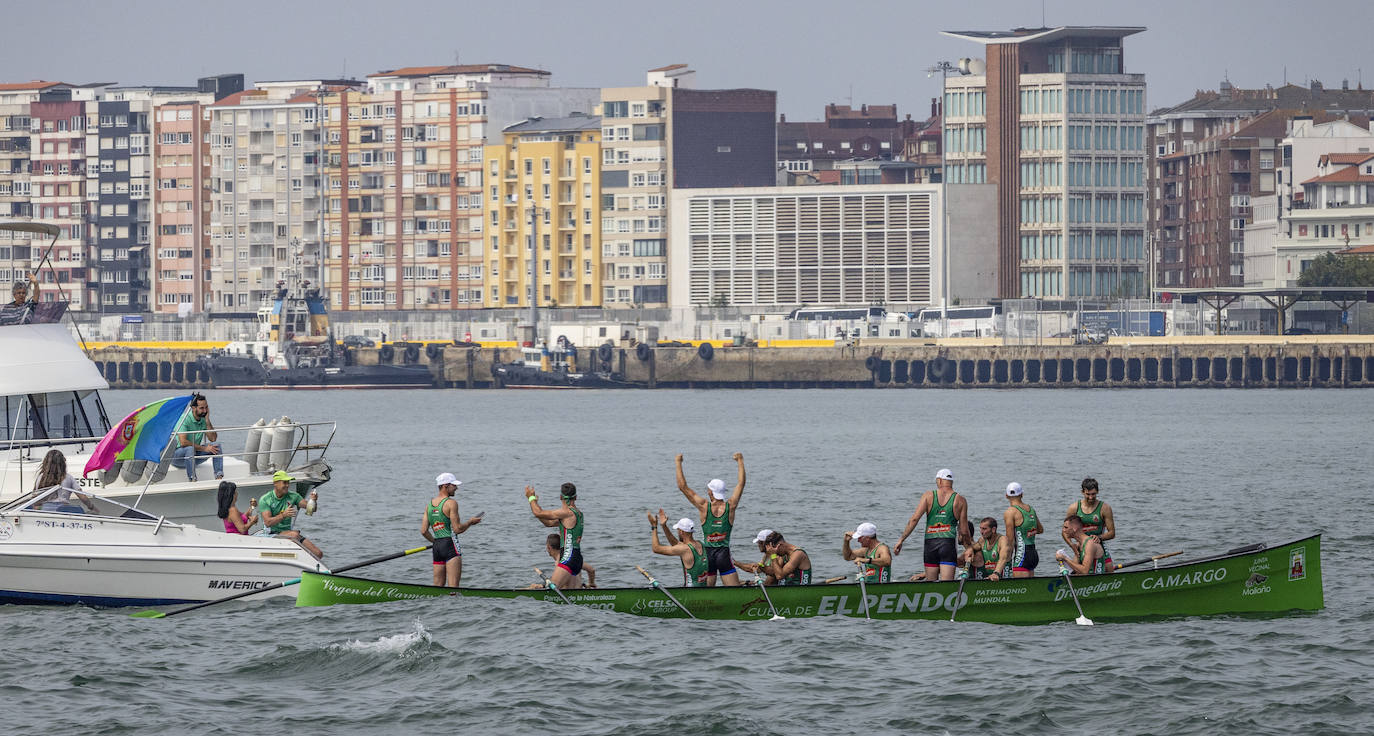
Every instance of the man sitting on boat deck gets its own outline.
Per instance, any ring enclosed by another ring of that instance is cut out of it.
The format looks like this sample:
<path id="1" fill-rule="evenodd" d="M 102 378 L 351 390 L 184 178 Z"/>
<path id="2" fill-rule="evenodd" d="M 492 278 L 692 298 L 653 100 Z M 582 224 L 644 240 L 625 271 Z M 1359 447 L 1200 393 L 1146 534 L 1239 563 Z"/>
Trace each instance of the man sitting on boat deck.
<path id="1" fill-rule="evenodd" d="M 714 586 L 718 577 L 725 586 L 736 586 L 740 584 L 738 573 L 732 559 L 729 547 L 731 531 L 746 482 L 746 473 L 741 453 L 737 452 L 732 455 L 737 464 L 737 484 L 732 492 L 727 493 L 725 482 L 719 478 L 711 480 L 707 486 L 711 499 L 705 499 L 689 487 L 684 476 L 682 454 L 676 455 L 676 477 L 678 488 L 693 506 L 700 511 L 703 540 L 708 562 L 707 585 Z"/>
<path id="2" fill-rule="evenodd" d="M 432 551 L 433 582 L 434 586 L 459 587 L 462 573 L 462 559 L 461 546 L 456 536 L 481 521 L 481 516 L 474 516 L 465 523 L 460 520 L 457 500 L 454 496 L 461 483 L 452 473 L 445 472 L 436 477 L 438 495 L 431 499 L 422 518 L 421 534 L 433 544 Z"/>
<path id="3" fill-rule="evenodd" d="M 257 532 L 255 536 L 280 536 L 295 541 L 317 558 L 323 558 L 323 552 L 303 535 L 293 529 L 294 520 L 300 510 L 305 510 L 305 499 L 289 487 L 295 478 L 284 471 L 277 471 L 273 476 L 273 490 L 264 493 L 259 499 L 258 508 L 265 528 Z M 317 502 L 318 494 L 311 491 L 311 502 Z"/>
<path id="4" fill-rule="evenodd" d="M 668 518 L 664 510 L 660 508 L 657 518 L 650 512 L 646 513 L 651 525 L 651 549 L 656 554 L 679 557 L 683 570 L 685 587 L 706 587 L 707 562 L 703 545 L 692 537 L 696 527 L 694 520 L 683 518 L 669 528 Z M 661 526 L 668 544 L 660 544 L 658 533 Z M 680 536 L 675 538 L 671 530 L 677 530 Z"/>
<path id="5" fill-rule="evenodd" d="M 767 550 L 764 543 L 767 538 L 774 533 L 772 529 L 761 529 L 753 540 L 757 547 L 761 556 L 759 564 L 736 561 L 736 566 L 740 569 L 760 576 L 764 585 L 777 585 L 777 579 L 767 571 L 773 556 Z"/>
<path id="6" fill-rule="evenodd" d="M 966 549 L 973 544 L 967 533 L 967 501 L 953 489 L 953 477 L 951 469 L 943 468 L 936 473 L 937 489 L 923 494 L 901 537 L 893 549 L 894 554 L 900 554 L 905 541 L 915 529 L 922 516 L 926 516 L 926 526 L 924 534 L 924 568 L 926 581 L 955 580 L 959 557 L 956 545 L 956 538 Z"/>
<path id="7" fill-rule="evenodd" d="M 193 395 L 188 412 L 182 419 L 176 430 L 177 446 L 173 453 L 172 464 L 176 467 L 185 469 L 189 480 L 193 482 L 197 480 L 196 467 L 207 459 L 211 461 L 216 479 L 223 479 L 223 459 L 221 446 L 216 442 L 217 435 L 208 417 L 209 412 L 208 401 L 204 395 L 197 393 Z"/>
<path id="8" fill-rule="evenodd" d="M 1115 538 L 1114 517 L 1111 507 L 1104 501 L 1099 500 L 1099 484 L 1093 477 L 1083 479 L 1081 486 L 1082 499 L 1069 507 L 1065 515 L 1075 515 L 1083 522 L 1085 534 L 1095 537 L 1102 548 L 1105 567 L 1110 571 L 1114 569 L 1110 553 L 1106 551 L 1104 541 Z M 1064 537 L 1065 542 L 1073 546 L 1074 542 L 1065 532 Z"/>
<path id="9" fill-rule="evenodd" d="M 22 324 L 28 322 L 33 310 L 36 306 L 39 292 L 39 287 L 36 278 L 36 274 L 30 273 L 28 283 L 21 281 L 16 282 L 12 288 L 12 302 L 4 305 L 3 309 L 0 313 L 0 324 L 9 325 Z"/>
<path id="10" fill-rule="evenodd" d="M 545 510 L 539 505 L 533 486 L 525 486 L 526 499 L 535 518 L 547 527 L 558 527 L 560 539 L 560 552 L 551 580 L 558 589 L 572 589 L 580 587 L 580 573 L 583 567 L 582 555 L 580 544 L 584 528 L 584 515 L 576 506 L 577 490 L 573 482 L 562 483 L 560 491 L 561 508 Z"/>
<path id="11" fill-rule="evenodd" d="M 1005 492 L 1010 507 L 1004 512 L 1004 521 L 1010 541 L 1010 558 L 1008 562 L 1012 566 L 1013 577 L 1032 577 L 1038 562 L 1038 553 L 1035 546 L 1035 536 L 1043 532 L 1043 528 L 1034 509 L 1024 502 L 1024 489 L 1018 482 L 1010 482 Z"/>
<path id="12" fill-rule="evenodd" d="M 993 517 L 985 517 L 979 521 L 980 537 L 965 551 L 965 562 L 975 573 L 978 579 L 998 580 L 1010 576 L 1007 561 L 1010 557 L 1009 546 L 1007 537 L 998 533 L 997 520 Z"/>
<path id="13" fill-rule="evenodd" d="M 773 531 L 763 541 L 764 551 L 769 554 L 769 562 L 764 570 L 781 585 L 810 585 L 812 580 L 812 567 L 808 554 L 802 549 L 786 541 L 780 532 Z"/>
<path id="14" fill-rule="evenodd" d="M 878 540 L 876 526 L 868 521 L 860 524 L 855 532 L 845 532 L 842 548 L 842 555 L 845 560 L 854 562 L 859 566 L 860 572 L 866 583 L 891 583 L 891 572 L 892 556 L 889 547 Z M 851 542 L 856 542 L 861 546 L 856 550 L 851 548 Z"/>
<path id="15" fill-rule="evenodd" d="M 1064 520 L 1062 528 L 1065 537 L 1074 547 L 1075 553 L 1067 553 L 1063 550 L 1056 551 L 1056 560 L 1070 568 L 1074 575 L 1104 574 L 1109 571 L 1106 564 L 1104 551 L 1097 537 L 1087 534 L 1082 520 L 1076 515 L 1071 515 Z"/>

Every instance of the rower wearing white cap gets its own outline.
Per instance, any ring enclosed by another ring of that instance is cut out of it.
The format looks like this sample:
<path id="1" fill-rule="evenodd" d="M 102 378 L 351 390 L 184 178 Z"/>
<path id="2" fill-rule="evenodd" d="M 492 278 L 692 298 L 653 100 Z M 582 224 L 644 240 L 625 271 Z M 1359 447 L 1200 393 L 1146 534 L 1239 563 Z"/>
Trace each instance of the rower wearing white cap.
<path id="1" fill-rule="evenodd" d="M 675 538 L 668 525 L 668 517 L 661 508 L 657 518 L 650 512 L 646 514 L 651 524 L 652 534 L 651 548 L 654 553 L 669 556 L 677 556 L 682 564 L 684 576 L 684 586 L 689 587 L 706 587 L 707 562 L 703 546 L 692 537 L 696 529 L 696 523 L 689 518 L 682 518 L 672 525 L 671 529 L 679 532 L 679 537 Z M 668 543 L 660 544 L 658 534 L 661 525 Z"/>
<path id="2" fill-rule="evenodd" d="M 956 538 L 967 548 L 973 544 L 968 531 L 966 500 L 953 490 L 953 476 L 950 468 L 939 469 L 936 475 L 937 489 L 923 494 L 900 539 L 894 547 L 894 554 L 900 554 L 905 541 L 913 532 L 922 516 L 926 515 L 926 526 L 924 536 L 924 569 L 926 581 L 947 580 L 955 579 L 959 556 L 956 547 Z"/>
<path id="3" fill-rule="evenodd" d="M 736 562 L 737 567 L 747 572 L 762 576 L 765 585 L 773 585 L 778 583 L 777 578 L 769 572 L 769 568 L 776 556 L 771 554 L 765 546 L 765 542 L 775 532 L 770 529 L 761 529 L 753 540 L 761 555 L 760 563 Z"/>
<path id="4" fill-rule="evenodd" d="M 1035 568 L 1038 564 L 1038 553 L 1035 547 L 1035 536 L 1044 531 L 1035 510 L 1024 501 L 1024 491 L 1020 483 L 1012 482 L 1007 485 L 1005 493 L 1010 506 L 1004 513 L 1004 521 L 1010 543 L 1012 575 L 1018 578 L 1031 577 Z"/>
<path id="5" fill-rule="evenodd" d="M 746 473 L 741 453 L 735 452 L 733 458 L 737 464 L 737 484 L 732 492 L 727 492 L 725 482 L 719 478 L 711 480 L 707 485 L 711 499 L 707 500 L 690 488 L 685 479 L 682 454 L 676 455 L 676 477 L 678 488 L 688 500 L 700 513 L 703 542 L 708 562 L 707 585 L 714 586 L 718 577 L 725 586 L 739 586 L 739 577 L 729 550 L 730 534 L 746 481 Z"/>
<path id="6" fill-rule="evenodd" d="M 887 545 L 878 541 L 876 525 L 865 521 L 857 527 L 856 531 L 845 533 L 842 548 L 842 555 L 845 560 L 855 562 L 859 566 L 866 583 L 891 583 L 891 574 L 892 554 Z M 860 546 L 859 550 L 851 549 L 851 541 L 857 542 Z"/>
<path id="7" fill-rule="evenodd" d="M 431 500 L 422 519 L 421 534 L 433 543 L 432 554 L 433 582 L 435 586 L 459 587 L 462 571 L 461 547 L 456 536 L 481 521 L 481 515 L 475 516 L 464 523 L 459 520 L 458 505 L 454 495 L 461 482 L 451 473 L 445 472 L 436 477 L 438 495 Z"/>

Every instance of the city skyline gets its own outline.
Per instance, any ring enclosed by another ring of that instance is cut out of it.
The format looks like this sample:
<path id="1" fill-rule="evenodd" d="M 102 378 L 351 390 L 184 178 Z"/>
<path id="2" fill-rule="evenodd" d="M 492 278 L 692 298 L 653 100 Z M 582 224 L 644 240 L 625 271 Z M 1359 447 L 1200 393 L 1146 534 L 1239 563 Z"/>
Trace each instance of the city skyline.
<path id="1" fill-rule="evenodd" d="M 187 84 L 188 78 L 241 71 L 249 82 L 288 78 L 355 77 L 409 65 L 504 62 L 552 71 L 555 87 L 636 85 L 646 69 L 682 62 L 697 70 L 703 85 L 714 88 L 754 88 L 778 90 L 778 112 L 797 120 L 821 118 L 824 104 L 897 104 L 900 112 L 924 119 L 941 81 L 924 70 L 937 61 L 980 55 L 980 48 L 939 34 L 943 30 L 1001 30 L 1026 26 L 1089 25 L 1144 26 L 1126 45 L 1126 65 L 1147 76 L 1151 109 L 1175 104 L 1226 79 L 1241 89 L 1321 80 L 1328 87 L 1363 84 L 1360 24 L 1344 22 L 1362 14 L 1365 4 L 1341 1 L 1303 7 L 1286 3 L 1224 2 L 1201 4 L 1164 0 L 1145 7 L 1111 7 L 1075 0 L 981 2 L 976 10 L 922 4 L 896 5 L 844 24 L 827 21 L 832 6 L 813 2 L 790 3 L 784 8 L 705 1 L 686 12 L 672 9 L 649 14 L 628 7 L 590 13 L 556 11 L 519 17 L 505 7 L 442 5 L 388 18 L 362 14 L 363 4 L 268 3 L 257 0 L 236 4 L 235 13 L 215 18 L 209 34 L 204 16 L 189 17 L 183 4 L 159 0 L 104 6 L 61 0 L 17 6 L 10 17 L 18 27 L 53 28 L 79 16 L 103 32 L 59 55 L 51 54 L 46 34 L 26 33 L 7 46 L 5 81 L 115 82 L 124 85 Z M 130 53 L 130 37 L 156 41 L 157 54 Z M 724 25 L 766 30 L 743 39 Z M 1209 49 L 1204 59 L 1178 54 L 1177 49 Z M 1266 22 L 1237 25 L 1236 18 L 1264 18 Z M 479 30 L 466 34 L 463 22 Z"/>

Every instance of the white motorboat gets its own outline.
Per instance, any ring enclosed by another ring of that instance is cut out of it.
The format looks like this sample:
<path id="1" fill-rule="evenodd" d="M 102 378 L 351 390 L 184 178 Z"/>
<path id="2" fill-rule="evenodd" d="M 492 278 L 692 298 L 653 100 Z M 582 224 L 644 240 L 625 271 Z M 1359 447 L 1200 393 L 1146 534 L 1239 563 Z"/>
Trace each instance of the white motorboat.
<path id="1" fill-rule="evenodd" d="M 44 453 L 53 448 L 63 451 L 69 473 L 80 476 L 97 443 L 112 427 L 99 393 L 110 386 L 60 321 L 65 309 L 65 302 L 44 302 L 18 316 L 7 309 L 0 317 L 0 407 L 4 413 L 0 438 L 0 503 L 17 498 L 33 488 Z M 333 422 L 299 423 L 283 418 L 269 425 L 264 420 L 251 427 L 216 428 L 224 451 L 224 478 L 238 484 L 241 499 L 259 496 L 272 488 L 272 472 L 285 469 L 295 477 L 294 490 L 304 495 L 329 479 L 330 468 L 323 458 L 336 428 Z M 201 463 L 195 481 L 189 481 L 186 471 L 165 460 L 159 464 L 135 460 L 80 479 L 84 488 L 98 491 L 100 495 L 175 522 L 195 524 L 208 529 L 217 528 L 215 495 L 218 484 L 208 460 Z M 15 237 L 56 236 L 56 228 L 39 223 L 0 223 L 0 231 L 10 231 Z"/>
<path id="2" fill-rule="evenodd" d="M 209 601 L 294 580 L 304 571 L 327 572 L 325 565 L 297 544 L 284 538 L 238 535 L 171 522 L 94 495 L 100 514 L 82 513 L 82 506 L 52 503 L 60 488 L 31 492 L 0 508 L 0 603 L 49 604 L 83 604 L 101 606 L 146 606 Z M 244 599 L 295 596 L 296 585 L 285 585 Z M 111 515 L 106 510 L 120 510 L 122 516 Z"/>

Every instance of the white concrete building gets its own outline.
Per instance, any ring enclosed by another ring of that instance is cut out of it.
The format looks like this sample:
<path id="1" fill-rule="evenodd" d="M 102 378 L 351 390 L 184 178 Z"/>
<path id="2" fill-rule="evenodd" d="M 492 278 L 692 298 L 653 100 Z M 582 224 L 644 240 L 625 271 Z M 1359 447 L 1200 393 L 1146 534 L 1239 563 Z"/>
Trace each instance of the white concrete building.
<path id="1" fill-rule="evenodd" d="M 1326 253 L 1374 244 L 1374 153 L 1321 155 L 1317 175 L 1301 181 L 1302 191 L 1291 210 L 1281 214 L 1277 201 L 1268 202 L 1265 221 L 1260 221 L 1261 211 L 1256 211 L 1257 223 L 1246 231 L 1247 274 L 1252 263 L 1267 278 L 1257 278 L 1253 285 L 1261 288 L 1297 286 L 1302 273 L 1314 259 Z"/>
<path id="2" fill-rule="evenodd" d="M 748 311 L 781 312 L 804 306 L 885 306 L 889 309 L 911 310 L 940 303 L 941 275 L 945 267 L 940 257 L 940 184 L 904 184 L 839 186 L 819 188 L 771 187 L 673 190 L 669 258 L 669 302 L 673 308 L 731 305 Z M 949 267 L 950 296 L 965 302 L 981 301 L 997 295 L 995 191 L 991 185 L 950 185 L 951 257 Z"/>

